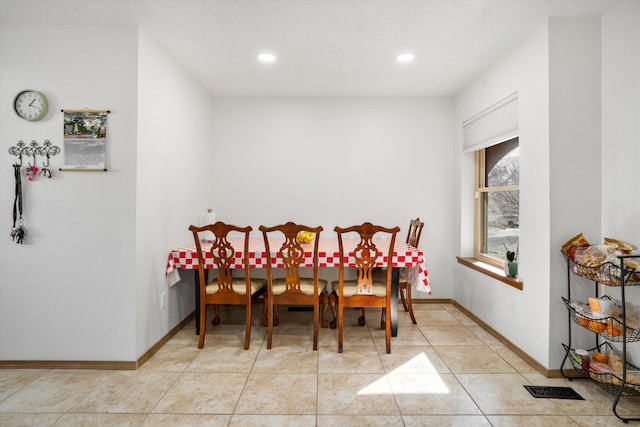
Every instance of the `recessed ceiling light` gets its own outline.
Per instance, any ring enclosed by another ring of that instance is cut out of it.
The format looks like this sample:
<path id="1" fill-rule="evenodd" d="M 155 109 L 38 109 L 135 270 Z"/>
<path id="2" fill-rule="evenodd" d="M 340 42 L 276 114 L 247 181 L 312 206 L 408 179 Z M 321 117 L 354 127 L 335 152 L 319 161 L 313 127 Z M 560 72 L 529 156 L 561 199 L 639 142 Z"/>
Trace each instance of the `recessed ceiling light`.
<path id="1" fill-rule="evenodd" d="M 258 58 L 258 60 L 264 63 L 272 63 L 276 61 L 276 57 L 274 54 L 265 52 L 264 53 L 260 53 L 257 58 Z"/>
<path id="2" fill-rule="evenodd" d="M 399 54 L 396 59 L 397 61 L 398 62 L 405 63 L 413 61 L 415 59 L 415 55 L 411 53 L 402 53 L 404 54 Z"/>

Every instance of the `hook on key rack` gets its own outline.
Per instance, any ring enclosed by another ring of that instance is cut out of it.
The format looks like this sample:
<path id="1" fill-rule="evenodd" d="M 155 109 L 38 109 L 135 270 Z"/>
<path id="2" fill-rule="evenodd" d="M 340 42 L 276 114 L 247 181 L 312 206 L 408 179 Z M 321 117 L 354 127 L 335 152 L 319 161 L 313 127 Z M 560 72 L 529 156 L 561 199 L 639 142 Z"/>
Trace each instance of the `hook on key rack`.
<path id="1" fill-rule="evenodd" d="M 33 165 L 30 163 L 27 164 L 29 165 L 26 170 L 26 175 L 28 180 L 31 181 L 34 179 L 38 171 L 36 164 L 36 159 L 37 149 L 39 145 L 35 140 L 32 140 L 28 147 L 25 147 L 24 152 L 25 156 L 33 157 Z"/>
<path id="2" fill-rule="evenodd" d="M 26 154 L 24 150 L 28 150 L 29 147 L 26 147 L 26 144 L 21 140 L 20 139 L 16 146 L 10 147 L 8 152 L 12 155 L 17 156 L 19 159 L 19 163 L 15 163 L 22 167 L 22 160 L 23 154 Z"/>
<path id="3" fill-rule="evenodd" d="M 51 172 L 49 168 L 50 162 L 50 158 L 60 153 L 60 148 L 51 144 L 51 143 L 48 139 L 44 141 L 43 146 L 36 149 L 37 154 L 42 156 L 46 158 L 46 164 L 44 160 L 42 163 L 43 168 L 42 168 L 41 172 L 45 177 L 51 178 Z"/>

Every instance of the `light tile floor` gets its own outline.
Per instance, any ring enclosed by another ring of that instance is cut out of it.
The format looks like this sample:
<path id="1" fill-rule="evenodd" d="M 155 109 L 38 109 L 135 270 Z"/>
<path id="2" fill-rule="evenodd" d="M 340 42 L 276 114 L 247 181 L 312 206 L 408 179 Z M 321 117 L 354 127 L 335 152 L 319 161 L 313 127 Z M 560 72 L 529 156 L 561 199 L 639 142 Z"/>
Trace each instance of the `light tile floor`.
<path id="1" fill-rule="evenodd" d="M 418 325 L 411 324 L 408 315 L 401 310 L 398 337 L 392 338 L 392 354 L 385 354 L 379 310 L 367 310 L 367 327 L 357 326 L 358 310 L 346 310 L 344 354 L 337 354 L 337 330 L 321 329 L 318 352 L 312 351 L 311 312 L 297 312 L 281 309 L 281 323 L 275 330 L 272 350 L 266 350 L 266 331 L 259 323 L 260 307 L 256 307 L 250 350 L 243 350 L 243 308 L 223 307 L 223 325 L 208 328 L 205 348 L 199 351 L 193 322 L 185 327 L 137 371 L 63 370 L 0 370 L 0 426 L 410 426 L 614 426 L 623 424 L 612 412 L 613 397 L 591 382 L 545 378 L 451 304 L 415 304 Z M 524 388 L 524 384 L 570 386 L 586 400 L 534 399 Z M 640 416 L 640 399 L 624 397 L 617 410 L 624 415 Z"/>

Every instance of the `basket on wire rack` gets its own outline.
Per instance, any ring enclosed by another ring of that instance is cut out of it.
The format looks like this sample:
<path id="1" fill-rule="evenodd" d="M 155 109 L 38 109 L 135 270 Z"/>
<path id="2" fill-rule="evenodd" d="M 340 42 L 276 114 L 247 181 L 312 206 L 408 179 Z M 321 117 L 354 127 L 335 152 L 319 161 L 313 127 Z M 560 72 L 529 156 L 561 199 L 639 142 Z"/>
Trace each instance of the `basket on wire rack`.
<path id="1" fill-rule="evenodd" d="M 619 286 L 623 283 L 627 286 L 640 285 L 640 273 L 629 265 L 623 264 L 623 269 L 621 270 L 620 265 L 608 261 L 596 266 L 582 264 L 567 255 L 563 251 L 563 255 L 567 261 L 570 269 L 576 275 L 611 286 Z"/>
<path id="2" fill-rule="evenodd" d="M 640 341 L 640 328 L 635 329 L 624 325 L 622 321 L 617 317 L 604 315 L 600 313 L 595 313 L 589 310 L 587 305 L 583 303 L 575 301 L 570 301 L 562 296 L 562 299 L 569 311 L 571 317 L 574 322 L 587 329 L 595 333 L 600 334 L 608 340 L 614 342 L 635 342 Z"/>

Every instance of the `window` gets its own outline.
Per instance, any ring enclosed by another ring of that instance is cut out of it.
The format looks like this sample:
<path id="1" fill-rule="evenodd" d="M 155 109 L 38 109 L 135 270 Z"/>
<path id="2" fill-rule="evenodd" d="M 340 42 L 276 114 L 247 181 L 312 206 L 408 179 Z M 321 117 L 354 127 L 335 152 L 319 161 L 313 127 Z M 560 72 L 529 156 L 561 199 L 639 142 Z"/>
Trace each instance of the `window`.
<path id="1" fill-rule="evenodd" d="M 517 257 L 519 246 L 519 139 L 515 138 L 475 151 L 475 236 L 474 257 L 493 265 L 502 266 L 506 258 L 506 250 L 515 251 Z"/>

